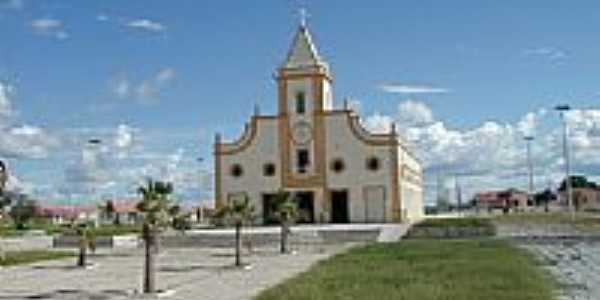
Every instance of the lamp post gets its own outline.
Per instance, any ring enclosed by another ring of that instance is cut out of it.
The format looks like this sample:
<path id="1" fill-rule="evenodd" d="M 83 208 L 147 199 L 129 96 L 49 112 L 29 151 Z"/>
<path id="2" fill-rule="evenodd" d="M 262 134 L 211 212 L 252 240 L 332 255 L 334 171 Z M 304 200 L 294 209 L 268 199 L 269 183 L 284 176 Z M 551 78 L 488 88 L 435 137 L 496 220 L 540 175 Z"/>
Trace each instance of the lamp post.
<path id="1" fill-rule="evenodd" d="M 566 113 L 572 108 L 568 105 L 559 105 L 555 107 L 555 110 L 559 112 L 561 120 L 563 124 L 563 152 L 565 163 L 565 189 L 567 200 L 569 210 L 573 219 L 575 218 L 575 213 L 572 198 L 572 190 L 570 174 L 570 159 L 568 141 L 568 124 L 566 118 Z"/>
<path id="2" fill-rule="evenodd" d="M 531 144 L 535 138 L 532 136 L 525 136 L 524 139 L 526 141 L 527 149 L 527 162 L 529 175 L 529 179 L 528 192 L 529 190 L 528 201 L 533 204 L 534 196 L 534 179 L 533 166 L 532 155 Z"/>
<path id="3" fill-rule="evenodd" d="M 93 159 L 95 165 L 97 163 L 98 153 L 98 148 L 97 148 L 102 142 L 100 139 L 96 138 L 92 138 L 87 141 L 87 145 L 88 144 L 90 148 L 93 148 Z M 92 191 L 91 191 L 94 197 L 94 198 L 98 195 L 96 195 L 96 190 L 95 183 L 92 187 Z M 98 199 L 94 199 L 96 200 L 98 200 Z"/>
<path id="4" fill-rule="evenodd" d="M 196 222 L 200 224 L 204 223 L 204 205 L 202 202 L 202 198 L 200 198 L 199 201 L 199 205 L 198 209 L 196 213 Z M 201 169 L 201 165 L 204 161 L 204 157 L 199 157 L 195 160 L 200 164 L 200 170 L 199 174 L 200 176 L 199 181 L 200 189 L 202 189 L 202 177 L 201 179 L 202 174 Z"/>

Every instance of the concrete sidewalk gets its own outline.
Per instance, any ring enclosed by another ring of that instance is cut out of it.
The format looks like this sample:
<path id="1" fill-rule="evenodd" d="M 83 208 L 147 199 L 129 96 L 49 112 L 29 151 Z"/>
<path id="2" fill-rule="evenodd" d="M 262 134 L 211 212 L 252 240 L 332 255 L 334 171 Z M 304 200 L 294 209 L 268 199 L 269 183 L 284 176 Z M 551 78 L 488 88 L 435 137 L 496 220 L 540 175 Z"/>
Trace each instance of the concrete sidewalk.
<path id="1" fill-rule="evenodd" d="M 259 249 L 255 253 L 244 256 L 245 262 L 251 264 L 251 269 L 242 269 L 231 267 L 234 260 L 232 251 L 225 249 L 165 249 L 158 257 L 158 287 L 162 289 L 173 289 L 175 293 L 165 299 L 179 299 L 183 300 L 196 299 L 231 300 L 250 299 L 264 289 L 270 287 L 307 269 L 316 262 L 348 248 L 349 244 L 305 249 L 294 255 L 281 255 L 274 249 Z M 143 259 L 143 253 L 137 250 L 120 253 L 105 253 L 91 259 L 98 267 L 85 270 L 71 267 L 75 264 L 74 259 L 42 263 L 34 265 L 0 269 L 0 299 L 75 299 L 79 300 L 94 299 L 148 299 L 133 292 L 141 287 Z"/>

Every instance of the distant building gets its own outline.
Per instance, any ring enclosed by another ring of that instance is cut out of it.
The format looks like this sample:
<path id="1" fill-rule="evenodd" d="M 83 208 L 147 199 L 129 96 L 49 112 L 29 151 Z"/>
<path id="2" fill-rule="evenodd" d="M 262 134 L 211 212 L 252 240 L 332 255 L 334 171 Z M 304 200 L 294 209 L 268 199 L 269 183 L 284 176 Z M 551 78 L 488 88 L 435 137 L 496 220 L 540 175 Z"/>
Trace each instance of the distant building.
<path id="1" fill-rule="evenodd" d="M 140 212 L 137 207 L 137 201 L 127 200 L 121 200 L 117 201 L 107 201 L 104 205 L 99 214 L 99 222 L 102 224 L 114 224 L 118 225 L 125 224 L 135 224 L 139 222 L 141 218 Z M 110 208 L 106 209 L 108 205 Z"/>
<path id="2" fill-rule="evenodd" d="M 476 194 L 474 198 L 476 206 L 481 209 L 502 209 L 506 208 L 511 209 L 524 209 L 532 205 L 528 199 L 528 194 L 524 192 L 513 189 L 501 191 L 495 191 L 481 192 Z"/>
<path id="3" fill-rule="evenodd" d="M 393 125 L 387 133 L 373 133 L 364 128 L 358 115 L 347 104 L 341 109 L 334 109 L 333 77 L 328 64 L 319 54 L 307 27 L 302 25 L 298 30 L 287 57 L 277 74 L 279 111 L 277 115 L 263 117 L 257 110 L 239 140 L 225 143 L 218 134 L 215 143 L 215 192 L 217 209 L 235 199 L 248 196 L 256 209 L 259 223 L 269 223 L 274 221 L 275 195 L 281 189 L 294 193 L 305 223 L 376 223 L 397 222 L 421 219 L 424 214 L 423 191 L 423 173 L 421 164 L 406 146 Z"/>
<path id="4" fill-rule="evenodd" d="M 600 189 L 587 187 L 585 188 L 572 188 L 572 197 L 574 206 L 576 210 L 581 211 L 600 211 Z M 568 205 L 565 191 L 559 191 L 559 203 L 562 205 Z"/>
<path id="5" fill-rule="evenodd" d="M 52 205 L 42 204 L 38 206 L 37 212 L 37 216 L 41 218 L 45 219 L 55 224 L 68 224 L 75 221 L 91 221 L 95 222 L 98 218 L 98 212 L 96 206 L 68 206 Z"/>

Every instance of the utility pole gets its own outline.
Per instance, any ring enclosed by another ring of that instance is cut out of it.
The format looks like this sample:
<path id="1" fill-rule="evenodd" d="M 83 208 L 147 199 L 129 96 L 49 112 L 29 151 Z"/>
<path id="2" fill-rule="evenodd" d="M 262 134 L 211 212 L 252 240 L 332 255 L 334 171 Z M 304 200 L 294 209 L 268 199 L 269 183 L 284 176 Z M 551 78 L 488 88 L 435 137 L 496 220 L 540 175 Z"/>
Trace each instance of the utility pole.
<path id="1" fill-rule="evenodd" d="M 563 124 L 563 152 L 565 163 L 565 189 L 568 205 L 569 210 L 571 214 L 572 219 L 575 219 L 575 214 L 572 196 L 572 190 L 570 174 L 570 160 L 568 140 L 568 124 L 566 118 L 566 113 L 572 108 L 568 105 L 559 105 L 554 108 L 560 113 L 560 117 Z"/>
<path id="2" fill-rule="evenodd" d="M 462 215 L 462 193 L 460 185 L 458 179 L 457 175 L 455 173 L 455 187 L 456 197 L 458 208 L 458 214 L 460 218 Z"/>

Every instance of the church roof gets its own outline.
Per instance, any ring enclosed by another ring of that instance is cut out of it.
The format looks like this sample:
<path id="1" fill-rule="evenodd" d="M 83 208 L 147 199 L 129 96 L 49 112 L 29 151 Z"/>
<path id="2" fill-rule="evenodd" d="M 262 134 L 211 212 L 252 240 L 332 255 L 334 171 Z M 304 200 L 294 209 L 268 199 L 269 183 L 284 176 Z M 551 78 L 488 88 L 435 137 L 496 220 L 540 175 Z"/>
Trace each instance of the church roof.
<path id="1" fill-rule="evenodd" d="M 314 66 L 326 66 L 326 63 L 322 60 L 314 43 L 311 35 L 306 25 L 300 25 L 288 54 L 287 58 L 283 66 L 285 68 L 298 68 Z"/>

